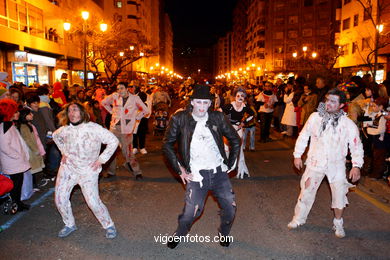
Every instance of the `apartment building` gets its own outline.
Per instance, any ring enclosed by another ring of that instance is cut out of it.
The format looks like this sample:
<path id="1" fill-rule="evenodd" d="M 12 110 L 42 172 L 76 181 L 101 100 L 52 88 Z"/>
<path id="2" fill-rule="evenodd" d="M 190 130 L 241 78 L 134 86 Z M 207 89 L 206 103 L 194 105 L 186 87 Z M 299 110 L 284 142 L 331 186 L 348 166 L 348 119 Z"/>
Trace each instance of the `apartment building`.
<path id="1" fill-rule="evenodd" d="M 390 69 L 386 65 L 389 59 L 390 49 L 386 48 L 378 48 L 384 43 L 389 41 L 387 36 L 390 32 L 388 22 L 390 10 L 379 10 L 383 14 L 378 18 L 378 1 L 371 1 L 372 6 L 363 6 L 355 0 L 343 0 L 337 11 L 337 18 L 340 22 L 340 29 L 336 36 L 336 43 L 339 47 L 341 56 L 339 57 L 335 67 L 340 69 L 341 72 L 346 75 L 362 75 L 373 69 L 375 61 L 375 49 L 378 49 L 377 81 L 381 82 L 385 77 L 385 71 Z M 380 3 L 390 4 L 390 1 L 385 1 L 381 0 Z M 380 29 L 379 25 L 385 26 Z M 372 67 L 370 69 L 370 63 Z M 378 24 L 378 29 L 376 28 Z"/>
<path id="2" fill-rule="evenodd" d="M 0 70 L 8 72 L 10 81 L 17 81 L 22 82 L 27 85 L 31 85 L 35 82 L 44 83 L 52 83 L 61 78 L 62 73 L 66 72 L 80 81 L 79 72 L 83 69 L 80 63 L 81 55 L 79 44 L 69 44 L 63 28 L 63 24 L 67 17 L 74 16 L 76 12 L 81 15 L 81 11 L 86 9 L 98 16 L 101 16 L 103 11 L 98 2 L 89 0 L 78 3 L 70 0 L 57 1 L 39 0 L 5 0 L 0 2 Z"/>

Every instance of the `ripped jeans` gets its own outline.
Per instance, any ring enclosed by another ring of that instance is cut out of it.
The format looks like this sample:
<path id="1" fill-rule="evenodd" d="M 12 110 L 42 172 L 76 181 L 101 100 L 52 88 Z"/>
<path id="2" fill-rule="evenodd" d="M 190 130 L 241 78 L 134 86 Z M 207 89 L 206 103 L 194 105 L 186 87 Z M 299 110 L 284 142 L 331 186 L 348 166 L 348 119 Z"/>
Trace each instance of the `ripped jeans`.
<path id="1" fill-rule="evenodd" d="M 189 231 L 193 223 L 201 214 L 204 208 L 205 200 L 209 191 L 211 191 L 217 200 L 221 208 L 220 213 L 221 224 L 219 230 L 220 233 L 225 236 L 229 234 L 230 232 L 235 215 L 236 209 L 235 196 L 227 173 L 222 171 L 220 166 L 215 174 L 212 170 L 201 170 L 200 173 L 203 178 L 203 185 L 201 188 L 199 182 L 189 182 L 186 186 L 185 205 L 182 213 L 178 219 L 178 227 L 175 233 L 176 236 L 185 236 Z"/>

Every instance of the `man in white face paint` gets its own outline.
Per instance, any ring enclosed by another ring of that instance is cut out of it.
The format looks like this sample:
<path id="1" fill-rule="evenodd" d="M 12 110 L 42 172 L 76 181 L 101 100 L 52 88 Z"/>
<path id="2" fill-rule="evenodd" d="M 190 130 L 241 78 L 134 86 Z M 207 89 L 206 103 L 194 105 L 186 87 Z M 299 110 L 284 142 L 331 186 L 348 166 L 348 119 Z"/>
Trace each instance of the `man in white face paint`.
<path id="1" fill-rule="evenodd" d="M 354 186 L 347 182 L 346 175 L 346 156 L 349 148 L 352 158 L 353 167 L 349 173 L 349 178 L 354 182 L 358 181 L 360 177 L 360 169 L 363 164 L 363 149 L 359 134 L 359 130 L 352 120 L 350 120 L 342 110 L 346 100 L 345 93 L 337 89 L 333 89 L 328 92 L 325 103 L 319 103 L 318 112 L 314 112 L 309 118 L 297 139 L 294 154 L 294 165 L 300 170 L 303 166 L 301 157 L 304 152 L 310 137 L 310 145 L 306 163 L 306 169 L 302 177 L 300 185 L 301 191 L 295 209 L 295 213 L 292 221 L 288 224 L 288 228 L 294 229 L 305 223 L 315 199 L 316 193 L 324 177 L 326 176 L 330 185 L 332 197 L 332 203 L 331 207 L 334 211 L 333 227 L 336 237 L 341 238 L 345 236 L 342 214 L 345 207 L 348 204 L 347 195 L 349 187 Z"/>
<path id="2" fill-rule="evenodd" d="M 194 220 L 200 216 L 203 210 L 205 200 L 209 191 L 212 191 L 221 206 L 221 224 L 219 230 L 219 236 L 225 238 L 229 234 L 235 214 L 236 208 L 235 198 L 229 178 L 227 173 L 234 169 L 239 151 L 240 147 L 240 139 L 236 132 L 228 120 L 222 112 L 214 111 L 209 110 L 214 95 L 211 95 L 209 86 L 195 85 L 191 100 L 191 105 L 186 110 L 178 112 L 172 116 L 165 134 L 164 139 L 163 151 L 167 158 L 173 169 L 181 178 L 186 187 L 185 205 L 182 213 L 179 217 L 179 223 L 172 240 L 167 243 L 168 248 L 175 248 L 182 239 L 186 236 L 190 229 Z M 223 137 L 226 137 L 229 142 L 230 148 L 229 158 L 225 153 L 224 146 Z M 229 242 L 221 238 L 220 244 L 225 247 L 229 246 Z M 174 147 L 175 142 L 178 142 L 178 151 L 181 157 L 177 157 Z"/>

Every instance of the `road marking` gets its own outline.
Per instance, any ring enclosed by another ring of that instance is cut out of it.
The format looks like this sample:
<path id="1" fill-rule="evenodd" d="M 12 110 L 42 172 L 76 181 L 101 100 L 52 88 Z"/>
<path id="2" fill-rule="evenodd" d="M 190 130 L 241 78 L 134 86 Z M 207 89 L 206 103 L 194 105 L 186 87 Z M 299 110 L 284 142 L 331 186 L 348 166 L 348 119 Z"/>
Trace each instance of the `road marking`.
<path id="1" fill-rule="evenodd" d="M 15 223 L 25 215 L 27 214 L 27 211 L 23 211 L 25 212 L 19 212 L 4 224 L 0 226 L 0 230 L 4 230 L 8 229 Z M 54 193 L 54 188 L 50 188 L 47 192 L 40 197 L 38 199 L 31 203 L 31 208 L 35 207 L 42 203 L 46 198 Z"/>
<path id="2" fill-rule="evenodd" d="M 377 207 L 385 212 L 390 214 L 390 207 L 386 205 L 385 204 L 380 202 L 372 197 L 366 193 L 357 188 L 354 189 L 354 190 L 356 194 L 357 194 L 363 198 Z"/>

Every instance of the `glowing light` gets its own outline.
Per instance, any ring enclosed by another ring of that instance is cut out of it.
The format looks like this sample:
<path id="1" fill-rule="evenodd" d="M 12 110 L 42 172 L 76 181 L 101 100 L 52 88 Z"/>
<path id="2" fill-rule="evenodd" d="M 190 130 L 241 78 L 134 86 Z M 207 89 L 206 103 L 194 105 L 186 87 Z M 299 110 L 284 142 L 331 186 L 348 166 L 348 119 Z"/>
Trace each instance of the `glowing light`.
<path id="1" fill-rule="evenodd" d="M 295 52 L 291 55 L 295 58 L 297 57 L 297 52 Z"/>
<path id="2" fill-rule="evenodd" d="M 308 48 L 307 46 L 303 46 L 302 49 L 305 53 L 306 52 Z"/>
<path id="3" fill-rule="evenodd" d="M 124 56 L 124 52 L 120 52 L 119 54 L 122 58 Z"/>
<path id="4" fill-rule="evenodd" d="M 108 26 L 107 24 L 103 23 L 101 24 L 100 25 L 100 29 L 103 33 L 104 32 L 107 30 Z"/>
<path id="5" fill-rule="evenodd" d="M 143 52 L 140 52 L 139 56 L 142 57 L 145 55 Z"/>
<path id="6" fill-rule="evenodd" d="M 63 25 L 63 27 L 65 31 L 69 31 L 71 27 L 71 23 L 67 22 L 66 21 Z"/>
<path id="7" fill-rule="evenodd" d="M 384 25 L 382 24 L 378 25 L 376 27 L 379 33 L 381 33 L 383 31 L 384 27 Z"/>
<path id="8" fill-rule="evenodd" d="M 134 46 L 130 46 L 129 48 L 132 52 L 134 50 Z"/>
<path id="9" fill-rule="evenodd" d="M 316 58 L 317 57 L 317 53 L 315 52 L 313 52 L 312 55 L 313 58 Z"/>
<path id="10" fill-rule="evenodd" d="M 81 14 L 83 19 L 86 20 L 89 18 L 89 12 L 87 11 L 82 11 Z"/>

